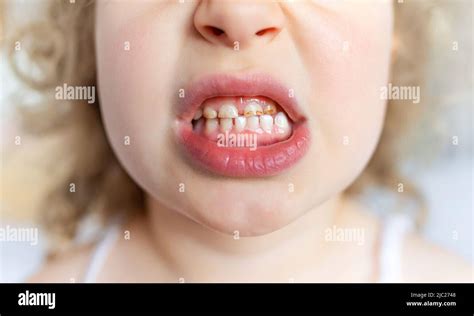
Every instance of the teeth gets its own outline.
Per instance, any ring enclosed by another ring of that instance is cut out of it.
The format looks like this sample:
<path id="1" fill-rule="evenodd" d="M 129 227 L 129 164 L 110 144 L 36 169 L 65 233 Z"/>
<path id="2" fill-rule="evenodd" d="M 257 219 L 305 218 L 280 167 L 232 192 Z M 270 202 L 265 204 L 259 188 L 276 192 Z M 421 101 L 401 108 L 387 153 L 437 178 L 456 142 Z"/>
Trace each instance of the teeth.
<path id="1" fill-rule="evenodd" d="M 260 104 L 254 101 L 252 101 L 244 107 L 244 115 L 247 117 L 258 115 L 262 115 L 263 114 L 263 110 Z"/>
<path id="2" fill-rule="evenodd" d="M 263 101 L 254 98 L 241 101 L 245 106 L 242 114 L 239 115 L 239 109 L 235 103 L 234 99 L 222 100 L 220 106 L 217 111 L 215 105 L 209 103 L 196 111 L 193 118 L 193 127 L 204 132 L 211 137 L 215 136 L 217 132 L 227 133 L 232 131 L 236 133 L 244 132 L 245 130 L 260 134 L 265 133 L 271 134 L 272 133 L 281 134 L 282 136 L 291 134 L 292 128 L 291 122 L 285 112 L 279 112 L 276 104 L 272 102 Z"/>
<path id="3" fill-rule="evenodd" d="M 203 111 L 202 113 L 202 109 L 198 109 L 193 118 L 193 120 L 198 120 L 202 117 Z"/>
<path id="4" fill-rule="evenodd" d="M 263 113 L 266 114 L 272 115 L 276 113 L 276 107 L 274 105 L 270 104 L 267 104 L 264 106 Z"/>
<path id="5" fill-rule="evenodd" d="M 221 118 L 219 121 L 221 131 L 223 132 L 230 131 L 232 129 L 233 125 L 232 118 Z"/>
<path id="6" fill-rule="evenodd" d="M 218 129 L 219 124 L 218 119 L 214 119 L 216 118 L 212 119 L 207 119 L 205 123 L 205 133 L 210 134 L 214 132 Z"/>
<path id="7" fill-rule="evenodd" d="M 285 113 L 281 112 L 278 112 L 274 119 L 275 126 L 276 125 L 279 129 L 279 133 L 283 133 L 289 131 L 290 129 L 290 127 L 288 119 Z"/>
<path id="8" fill-rule="evenodd" d="M 270 133 L 271 133 L 273 126 L 273 117 L 270 115 L 263 115 L 261 116 L 260 117 L 260 126 L 265 132 Z"/>
<path id="9" fill-rule="evenodd" d="M 240 132 L 244 130 L 246 126 L 246 121 L 247 121 L 246 117 L 242 116 L 239 116 L 235 118 L 235 130 L 238 132 Z"/>
<path id="10" fill-rule="evenodd" d="M 258 116 L 251 116 L 247 118 L 247 123 L 246 125 L 247 129 L 254 131 L 258 129 L 260 127 L 259 123 L 259 119 Z"/>
<path id="11" fill-rule="evenodd" d="M 236 118 L 238 115 L 238 111 L 236 107 L 234 105 L 230 104 L 223 104 L 219 110 L 218 117 L 221 118 Z"/>
<path id="12" fill-rule="evenodd" d="M 215 119 L 217 116 L 217 112 L 212 108 L 208 106 L 207 105 L 204 109 L 203 114 L 204 117 L 208 119 Z"/>

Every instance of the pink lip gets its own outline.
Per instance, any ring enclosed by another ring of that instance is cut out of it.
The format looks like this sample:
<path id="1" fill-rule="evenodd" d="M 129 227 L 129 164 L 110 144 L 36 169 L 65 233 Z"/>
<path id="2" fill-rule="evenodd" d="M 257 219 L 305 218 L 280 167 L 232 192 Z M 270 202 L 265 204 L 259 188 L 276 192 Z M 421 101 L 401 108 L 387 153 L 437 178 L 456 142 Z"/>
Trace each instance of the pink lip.
<path id="1" fill-rule="evenodd" d="M 295 97 L 290 97 L 290 89 L 267 75 L 255 74 L 235 76 L 224 74 L 218 75 L 208 75 L 190 84 L 185 90 L 185 97 L 181 99 L 178 105 L 178 126 L 177 131 L 179 142 L 193 162 L 211 172 L 225 176 L 236 177 L 261 177 L 275 175 L 280 173 L 296 164 L 305 155 L 310 143 L 310 134 L 306 124 L 306 120 L 299 108 Z M 193 131 L 191 122 L 194 114 L 199 107 L 206 99 L 218 96 L 266 96 L 276 101 L 286 112 L 293 122 L 293 133 L 287 140 L 265 146 L 260 146 L 253 152 L 249 148 L 219 147 L 216 143 L 198 134 Z"/>

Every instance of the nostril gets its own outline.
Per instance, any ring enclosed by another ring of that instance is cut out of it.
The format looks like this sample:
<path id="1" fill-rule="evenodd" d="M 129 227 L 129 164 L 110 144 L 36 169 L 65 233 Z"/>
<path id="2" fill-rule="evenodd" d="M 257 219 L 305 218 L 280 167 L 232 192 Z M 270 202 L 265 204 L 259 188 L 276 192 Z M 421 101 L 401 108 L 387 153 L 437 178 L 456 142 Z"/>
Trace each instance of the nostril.
<path id="1" fill-rule="evenodd" d="M 219 36 L 225 33 L 223 30 L 216 27 L 210 26 L 205 26 L 205 29 L 210 33 L 216 36 Z"/>
<path id="2" fill-rule="evenodd" d="M 258 36 L 262 36 L 270 34 L 277 32 L 277 29 L 274 27 L 269 27 L 271 28 L 266 28 L 259 31 L 255 33 Z"/>

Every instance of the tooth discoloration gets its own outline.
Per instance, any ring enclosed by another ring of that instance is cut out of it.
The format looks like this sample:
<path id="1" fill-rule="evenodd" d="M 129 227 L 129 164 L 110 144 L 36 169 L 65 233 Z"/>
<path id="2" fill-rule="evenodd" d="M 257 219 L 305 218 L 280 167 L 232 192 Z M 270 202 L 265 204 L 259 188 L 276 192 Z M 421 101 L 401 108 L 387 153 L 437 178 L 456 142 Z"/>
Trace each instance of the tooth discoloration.
<path id="1" fill-rule="evenodd" d="M 268 104 L 264 105 L 263 109 L 263 113 L 266 114 L 271 115 L 276 114 L 277 110 L 275 106 L 271 104 Z"/>
<path id="2" fill-rule="evenodd" d="M 249 117 L 263 114 L 263 110 L 260 104 L 254 101 L 252 101 L 244 107 L 244 116 Z"/>
<path id="3" fill-rule="evenodd" d="M 285 139 L 291 135 L 293 126 L 285 112 L 280 109 L 278 105 L 271 100 L 257 97 L 216 97 L 205 101 L 201 107 L 196 112 L 193 119 L 193 129 L 201 132 L 213 141 L 217 137 L 218 133 L 254 133 L 259 135 L 260 142 L 266 144 Z"/>

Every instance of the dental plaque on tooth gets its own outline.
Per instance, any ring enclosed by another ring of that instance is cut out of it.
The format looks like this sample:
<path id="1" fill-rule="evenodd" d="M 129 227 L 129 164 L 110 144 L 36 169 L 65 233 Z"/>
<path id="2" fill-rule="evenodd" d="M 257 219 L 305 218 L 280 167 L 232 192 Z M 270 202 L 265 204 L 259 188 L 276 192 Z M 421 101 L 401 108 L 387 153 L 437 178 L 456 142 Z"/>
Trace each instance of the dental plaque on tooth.
<path id="1" fill-rule="evenodd" d="M 291 136 L 292 130 L 292 124 L 284 110 L 274 101 L 265 97 L 253 97 L 232 96 L 228 97 L 216 97 L 208 99 L 196 110 L 193 119 L 193 128 L 195 133 L 201 134 L 211 140 L 216 140 L 218 133 L 249 134 L 257 134 L 257 140 L 259 145 L 267 145 L 284 140 Z"/>

